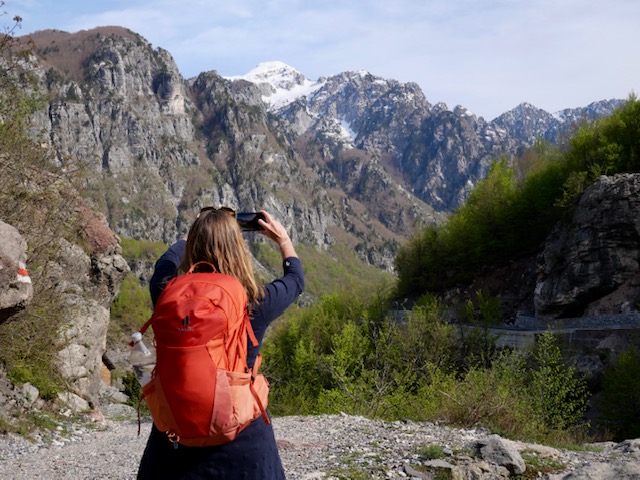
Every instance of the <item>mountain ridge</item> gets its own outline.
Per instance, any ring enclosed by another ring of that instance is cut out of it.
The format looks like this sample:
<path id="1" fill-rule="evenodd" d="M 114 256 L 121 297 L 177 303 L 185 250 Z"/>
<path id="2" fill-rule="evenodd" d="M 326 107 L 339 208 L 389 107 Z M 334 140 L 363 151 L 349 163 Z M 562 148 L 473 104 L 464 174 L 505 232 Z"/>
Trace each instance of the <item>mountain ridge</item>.
<path id="1" fill-rule="evenodd" d="M 315 80 L 308 78 L 294 66 L 278 60 L 273 60 L 259 63 L 245 74 L 228 76 L 221 76 L 230 81 L 244 80 L 252 83 L 270 85 L 273 89 L 275 94 L 287 91 L 290 95 L 286 103 L 291 103 L 303 96 L 312 95 L 330 78 L 345 75 L 358 75 L 362 77 L 370 76 L 381 82 L 391 81 L 406 85 L 411 84 L 420 89 L 416 82 L 411 81 L 403 83 L 393 79 L 387 79 L 377 76 L 366 70 L 353 71 L 349 70 L 332 75 L 324 75 Z M 582 112 L 586 112 L 590 118 L 595 118 L 599 115 L 605 115 L 610 113 L 611 103 L 617 104 L 623 99 L 599 99 L 583 107 L 569 107 L 551 112 L 538 107 L 527 101 L 523 101 L 512 108 L 487 121 L 491 123 L 500 117 L 529 110 L 534 110 L 548 114 L 560 121 L 571 121 L 576 119 Z M 485 119 L 484 116 L 476 114 L 461 104 L 456 104 L 451 110 L 445 102 L 438 101 L 433 105 L 440 110 L 454 111 L 458 109 L 464 109 L 466 114 Z M 268 101 L 269 95 L 265 95 L 265 101 L 277 110 L 284 105 Z M 306 87 L 297 91 L 297 87 Z"/>
<path id="2" fill-rule="evenodd" d="M 579 118 L 579 111 L 556 116 L 524 104 L 489 123 L 460 105 L 451 110 L 443 103 L 430 104 L 417 84 L 376 77 L 368 72 L 346 72 L 312 81 L 282 62 L 266 62 L 245 76 L 225 78 L 212 71 L 184 80 L 169 51 L 152 47 L 142 36 L 121 27 L 103 27 L 74 34 L 45 30 L 34 35 L 41 87 L 50 97 L 48 111 L 40 113 L 39 122 L 63 160 L 88 165 L 91 203 L 105 214 L 116 232 L 124 237 L 171 242 L 185 233 L 193 211 L 206 204 L 225 204 L 244 209 L 268 208 L 290 225 L 295 225 L 294 238 L 328 250 L 340 238 L 364 261 L 390 271 L 399 245 L 425 225 L 437 223 L 462 204 L 477 181 L 485 176 L 492 162 L 505 155 L 512 157 L 533 146 L 539 137 L 560 138 L 571 126 L 557 117 Z M 600 116 L 614 105 L 606 102 L 591 109 Z"/>

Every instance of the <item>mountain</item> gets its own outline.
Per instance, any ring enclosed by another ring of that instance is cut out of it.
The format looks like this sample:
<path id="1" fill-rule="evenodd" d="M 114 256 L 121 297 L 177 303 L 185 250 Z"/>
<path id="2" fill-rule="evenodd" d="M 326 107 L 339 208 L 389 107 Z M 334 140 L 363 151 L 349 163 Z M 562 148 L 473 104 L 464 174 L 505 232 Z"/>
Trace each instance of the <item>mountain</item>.
<path id="1" fill-rule="evenodd" d="M 523 152 L 541 138 L 556 142 L 582 118 L 609 114 L 621 101 L 601 101 L 584 108 L 550 114 L 525 103 L 489 122 L 458 105 L 451 111 L 444 103 L 430 104 L 417 84 L 381 78 L 364 71 L 342 73 L 313 81 L 283 62 L 263 63 L 243 77 L 222 77 L 212 70 L 185 81 L 168 51 L 153 48 L 141 35 L 119 27 L 103 27 L 71 34 L 58 31 L 42 31 L 31 35 L 36 47 L 40 88 L 50 96 L 48 110 L 39 113 L 38 121 L 58 153 L 60 164 L 83 167 L 90 203 L 106 215 L 110 226 L 123 237 L 172 242 L 185 233 L 195 213 L 201 206 L 223 204 L 243 210 L 268 209 L 292 228 L 293 239 L 330 251 L 338 245 L 347 247 L 366 262 L 391 271 L 397 247 L 424 225 L 439 222 L 463 202 L 475 183 L 485 175 L 493 160 Z"/>
<path id="2" fill-rule="evenodd" d="M 458 105 L 452 112 L 443 102 L 431 106 L 416 83 L 403 83 L 374 76 L 365 71 L 349 72 L 311 82 L 293 68 L 281 62 L 267 62 L 259 65 L 242 77 L 226 77 L 234 83 L 250 82 L 251 89 L 260 95 L 248 95 L 241 85 L 237 85 L 238 100 L 264 107 L 287 122 L 287 126 L 299 136 L 305 135 L 341 151 L 353 149 L 367 153 L 367 164 L 378 162 L 386 172 L 405 189 L 441 213 L 450 211 L 461 205 L 477 180 L 483 178 L 492 162 L 503 155 L 511 156 L 520 154 L 540 139 L 553 143 L 561 142 L 580 122 L 606 116 L 623 103 L 619 100 L 598 101 L 579 109 L 567 109 L 551 114 L 525 102 L 489 122 Z M 337 175 L 347 185 L 357 183 Z M 341 172 L 333 167 L 334 174 Z M 359 191 L 350 191 L 357 196 Z"/>

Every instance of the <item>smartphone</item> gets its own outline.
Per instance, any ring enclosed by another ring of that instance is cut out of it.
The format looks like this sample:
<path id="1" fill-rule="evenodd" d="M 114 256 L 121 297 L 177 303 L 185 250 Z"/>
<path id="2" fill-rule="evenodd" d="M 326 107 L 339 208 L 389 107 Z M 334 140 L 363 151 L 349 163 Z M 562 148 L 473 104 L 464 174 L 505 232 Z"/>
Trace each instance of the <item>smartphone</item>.
<path id="1" fill-rule="evenodd" d="M 251 213 L 245 212 L 243 213 L 236 213 L 236 219 L 242 231 L 259 231 L 264 229 L 258 222 L 259 219 L 265 220 L 263 213 L 256 212 Z"/>

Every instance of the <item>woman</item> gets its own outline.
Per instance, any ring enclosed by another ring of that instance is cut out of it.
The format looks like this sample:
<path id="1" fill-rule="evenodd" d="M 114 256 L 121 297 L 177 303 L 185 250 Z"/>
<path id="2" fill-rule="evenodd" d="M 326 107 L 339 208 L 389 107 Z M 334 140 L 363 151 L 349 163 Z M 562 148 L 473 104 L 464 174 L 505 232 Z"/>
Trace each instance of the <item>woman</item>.
<path id="1" fill-rule="evenodd" d="M 218 271 L 238 278 L 245 288 L 251 308 L 251 324 L 259 344 L 255 347 L 248 343 L 247 363 L 249 368 L 253 367 L 267 328 L 304 290 L 304 277 L 301 264 L 286 229 L 266 212 L 261 212 L 265 218 L 258 221 L 263 230 L 258 231 L 278 243 L 283 261 L 284 273 L 279 279 L 261 286 L 257 285 L 253 273 L 251 258 L 232 210 L 224 207 L 217 209 L 208 206 L 202 210 L 191 227 L 186 241 L 180 240 L 170 247 L 157 262 L 150 284 L 151 297 L 154 305 L 167 282 L 198 261 L 206 261 L 212 263 Z M 175 450 L 165 434 L 153 426 L 143 455 L 138 473 L 138 479 L 253 479 L 268 480 L 285 478 L 272 427 L 260 416 L 247 427 L 230 443 L 212 447 L 188 447 L 181 445 Z"/>

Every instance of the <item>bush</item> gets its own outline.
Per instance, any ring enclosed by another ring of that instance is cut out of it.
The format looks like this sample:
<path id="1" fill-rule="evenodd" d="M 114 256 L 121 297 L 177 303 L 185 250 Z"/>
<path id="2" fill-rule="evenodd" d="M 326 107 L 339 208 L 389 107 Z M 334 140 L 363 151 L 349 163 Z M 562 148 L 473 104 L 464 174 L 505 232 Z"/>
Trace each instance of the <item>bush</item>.
<path id="1" fill-rule="evenodd" d="M 6 34 L 0 35 L 0 186 L 0 219 L 18 229 L 28 243 L 28 267 L 34 290 L 32 302 L 23 310 L 0 325 L 0 360 L 12 381 L 18 383 L 29 382 L 39 389 L 43 398 L 52 400 L 64 387 L 57 366 L 56 355 L 62 348 L 59 330 L 67 319 L 64 308 L 48 277 L 51 273 L 50 265 L 59 263 L 60 246 L 62 242 L 81 243 L 76 199 L 77 194 L 72 184 L 77 181 L 81 172 L 74 170 L 65 171 L 56 160 L 55 152 L 43 146 L 49 143 L 34 123 L 32 115 L 46 106 L 46 100 L 35 88 L 35 82 L 28 70 L 31 46 L 13 37 L 12 32 L 20 25 L 20 18 L 14 17 L 15 27 L 4 30 Z"/>
<path id="2" fill-rule="evenodd" d="M 167 249 L 167 245 L 162 242 L 158 242 L 144 241 L 135 239 L 121 238 L 121 244 L 123 252 L 123 256 L 128 261 L 143 260 L 151 262 L 155 262 Z"/>
<path id="3" fill-rule="evenodd" d="M 133 272 L 129 272 L 120 285 L 120 290 L 118 295 L 112 304 L 110 312 L 110 322 L 107 341 L 111 345 L 120 344 L 124 341 L 128 341 L 130 335 L 141 327 L 152 316 L 152 304 L 149 289 L 140 285 L 139 281 Z M 148 334 L 152 334 L 152 329 L 150 329 Z"/>
<path id="4" fill-rule="evenodd" d="M 457 362 L 460 346 L 453 327 L 444 321 L 442 303 L 432 295 L 424 295 L 413 310 L 390 315 L 379 297 L 369 301 L 336 294 L 325 296 L 317 303 L 283 319 L 265 340 L 263 371 L 271 383 L 270 409 L 275 414 L 299 415 L 343 412 L 390 420 L 409 419 L 424 421 L 443 420 L 462 427 L 483 426 L 502 435 L 538 441 L 567 442 L 581 432 L 587 399 L 586 383 L 573 366 L 565 363 L 556 339 L 549 331 L 541 335 L 534 350 L 528 354 L 511 350 L 492 351 L 489 361 L 461 364 Z M 478 296 L 480 315 L 490 322 L 499 316 L 494 300 L 483 294 Z"/>
<path id="5" fill-rule="evenodd" d="M 459 363 L 463 369 L 482 365 L 486 367 L 490 365 L 496 350 L 495 342 L 497 337 L 489 333 L 489 329 L 502 321 L 503 313 L 499 298 L 491 295 L 487 290 L 478 290 L 475 301 L 468 299 L 465 305 L 464 320 L 471 328 L 461 329 L 462 337 L 462 357 Z"/>
<path id="6" fill-rule="evenodd" d="M 605 424 L 614 434 L 615 439 L 619 441 L 640 436 L 640 356 L 634 348 L 620 354 L 615 365 L 609 367 L 605 370 L 603 380 L 603 398 L 601 406 L 605 420 Z"/>
<path id="7" fill-rule="evenodd" d="M 429 382 L 433 371 L 450 369 L 454 363 L 454 336 L 452 328 L 442 321 L 440 304 L 434 299 L 397 320 L 387 315 L 387 303 L 377 296 L 368 302 L 342 294 L 324 295 L 316 304 L 288 316 L 279 323 L 266 340 L 263 349 L 265 360 L 263 370 L 272 382 L 271 410 L 275 413 L 334 413 L 338 411 L 391 418 L 396 418 L 399 412 L 407 412 L 407 405 L 423 383 Z"/>
<path id="8" fill-rule="evenodd" d="M 450 381 L 441 386 L 438 393 L 443 397 L 438 415 L 449 422 L 465 427 L 480 425 L 504 435 L 520 437 L 532 437 L 541 430 L 541 422 L 529 401 L 527 390 L 525 359 L 523 355 L 517 352 L 504 352 L 495 358 L 490 368 L 474 366 L 458 381 Z"/>
<path id="9" fill-rule="evenodd" d="M 129 397 L 126 404 L 138 409 L 141 415 L 148 415 L 149 411 L 146 402 L 141 400 L 143 392 L 139 381 L 134 372 L 130 371 L 127 371 L 122 378 L 123 388 L 123 393 Z"/>

